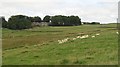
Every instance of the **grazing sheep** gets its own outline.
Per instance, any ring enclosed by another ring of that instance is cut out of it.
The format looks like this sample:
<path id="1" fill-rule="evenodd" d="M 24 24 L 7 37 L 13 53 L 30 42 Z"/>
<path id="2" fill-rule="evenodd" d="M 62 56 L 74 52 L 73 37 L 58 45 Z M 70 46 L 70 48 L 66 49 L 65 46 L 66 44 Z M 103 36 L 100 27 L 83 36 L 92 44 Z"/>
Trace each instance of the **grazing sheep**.
<path id="1" fill-rule="evenodd" d="M 68 38 L 64 39 L 65 42 L 69 41 L 68 40 Z"/>
<path id="2" fill-rule="evenodd" d="M 79 38 L 81 38 L 82 39 L 90 37 L 88 36 L 90 35 L 85 35 Z"/>
<path id="3" fill-rule="evenodd" d="M 62 40 L 58 40 L 58 42 L 59 44 L 67 42 L 69 39 L 70 38 L 66 38 Z"/>
<path id="4" fill-rule="evenodd" d="M 98 36 L 101 34 L 96 34 Z"/>
<path id="5" fill-rule="evenodd" d="M 116 32 L 116 34 L 119 34 L 119 32 Z"/>
<path id="6" fill-rule="evenodd" d="M 58 40 L 58 43 L 61 44 L 63 42 L 60 40 Z"/>
<path id="7" fill-rule="evenodd" d="M 57 41 L 60 42 L 60 40 Z"/>
<path id="8" fill-rule="evenodd" d="M 76 40 L 76 38 L 73 38 L 73 40 Z"/>
<path id="9" fill-rule="evenodd" d="M 78 38 L 80 38 L 80 36 L 75 37 Z"/>
<path id="10" fill-rule="evenodd" d="M 83 37 L 79 37 L 82 39 L 87 38 L 85 36 L 81 36 Z"/>
<path id="11" fill-rule="evenodd" d="M 70 38 L 65 38 L 68 40 Z"/>
<path id="12" fill-rule="evenodd" d="M 85 35 L 86 38 L 90 36 L 89 35 Z"/>
<path id="13" fill-rule="evenodd" d="M 82 36 L 77 36 L 76 38 L 72 38 L 72 40 L 75 40 L 79 38 L 84 39 L 84 38 L 88 38 L 89 36 L 90 35 L 86 35 Z M 58 43 L 61 44 L 66 42 L 70 40 L 70 38 L 66 38 L 62 40 L 58 40 Z"/>
<path id="14" fill-rule="evenodd" d="M 93 39 L 95 36 L 92 36 Z"/>
<path id="15" fill-rule="evenodd" d="M 65 40 L 61 40 L 62 44 L 64 41 Z"/>
<path id="16" fill-rule="evenodd" d="M 71 38 L 67 38 L 68 42 L 70 39 Z"/>

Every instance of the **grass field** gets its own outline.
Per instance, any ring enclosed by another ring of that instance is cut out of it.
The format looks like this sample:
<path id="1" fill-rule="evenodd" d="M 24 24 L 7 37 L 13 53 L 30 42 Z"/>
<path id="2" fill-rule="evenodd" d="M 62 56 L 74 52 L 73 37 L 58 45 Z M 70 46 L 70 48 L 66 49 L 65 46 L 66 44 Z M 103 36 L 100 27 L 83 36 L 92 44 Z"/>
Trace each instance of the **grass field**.
<path id="1" fill-rule="evenodd" d="M 89 64 L 93 65 L 97 64 L 98 65 L 103 64 L 101 65 L 108 64 L 113 65 L 118 64 L 118 35 L 116 34 L 117 30 L 116 28 L 116 24 L 109 24 L 105 25 L 91 25 L 73 26 L 67 26 L 49 27 L 37 27 L 32 29 L 20 30 L 15 30 L 3 29 L 2 35 L 3 35 L 2 41 L 3 43 L 3 65 L 44 65 L 60 65 L 60 64 L 64 65 L 69 65 L 74 64 L 72 65 L 83 64 L 87 65 Z M 81 39 L 79 38 L 75 40 L 71 40 L 74 38 L 78 36 L 82 36 L 85 35 L 89 35 L 89 37 L 84 39 Z M 69 38 L 70 40 L 64 43 L 60 44 L 59 45 L 58 40 L 61 40 L 65 38 Z M 99 33 L 101 35 L 97 36 L 96 35 L 94 35 Z M 95 36 L 93 39 L 92 36 Z"/>

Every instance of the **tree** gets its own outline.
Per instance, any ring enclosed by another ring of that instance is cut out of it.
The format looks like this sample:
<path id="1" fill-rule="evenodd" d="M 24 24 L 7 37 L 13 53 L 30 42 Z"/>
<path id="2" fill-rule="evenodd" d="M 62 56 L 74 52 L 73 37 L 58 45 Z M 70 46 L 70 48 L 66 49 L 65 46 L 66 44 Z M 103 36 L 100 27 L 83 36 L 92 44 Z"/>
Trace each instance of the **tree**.
<path id="1" fill-rule="evenodd" d="M 33 20 L 33 22 L 41 22 L 41 18 L 38 16 L 36 16 L 32 18 Z"/>
<path id="2" fill-rule="evenodd" d="M 43 22 L 50 22 L 50 16 L 46 15 L 48 16 L 46 16 L 43 18 Z"/>
<path id="3" fill-rule="evenodd" d="M 78 16 L 74 16 L 76 17 L 76 25 L 81 25 L 81 20 Z"/>
<path id="4" fill-rule="evenodd" d="M 70 16 L 69 19 L 69 23 L 72 25 L 76 25 L 74 26 L 78 25 L 81 25 L 81 19 L 77 16 Z"/>
<path id="5" fill-rule="evenodd" d="M 6 22 L 5 17 L 1 17 L 0 20 L 1 18 L 2 26 L 3 28 L 7 28 L 7 20 Z"/>
<path id="6" fill-rule="evenodd" d="M 91 22 L 91 24 L 100 24 L 100 22 Z"/>
<path id="7" fill-rule="evenodd" d="M 34 22 L 34 17 L 28 17 L 28 19 L 32 22 Z"/>
<path id="8" fill-rule="evenodd" d="M 55 15 L 57 16 L 53 16 L 51 19 L 52 24 L 51 22 L 51 24 L 57 26 L 62 26 L 64 24 L 62 19 L 62 15 Z"/>
<path id="9" fill-rule="evenodd" d="M 31 28 L 31 23 L 32 23 L 29 18 L 28 16 L 20 15 L 14 15 L 16 16 L 11 16 L 8 21 L 8 28 L 11 29 L 17 30 L 18 28 L 18 30 Z"/>
<path id="10" fill-rule="evenodd" d="M 52 25 L 64 26 L 68 26 L 81 25 L 81 19 L 77 16 L 68 16 L 56 15 L 58 16 L 53 16 L 51 19 Z"/>
<path id="11" fill-rule="evenodd" d="M 53 25 L 58 25 L 58 16 L 52 16 L 51 21 L 51 25 L 52 25 L 55 26 Z"/>

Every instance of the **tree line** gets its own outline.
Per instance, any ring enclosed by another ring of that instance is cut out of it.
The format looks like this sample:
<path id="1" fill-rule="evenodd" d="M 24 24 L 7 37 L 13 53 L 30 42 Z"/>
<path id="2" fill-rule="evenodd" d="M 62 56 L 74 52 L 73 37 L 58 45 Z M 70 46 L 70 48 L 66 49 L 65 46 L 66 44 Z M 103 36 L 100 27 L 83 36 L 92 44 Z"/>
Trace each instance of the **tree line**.
<path id="1" fill-rule="evenodd" d="M 43 19 L 43 21 L 39 16 L 31 17 L 24 15 L 13 15 L 15 16 L 11 16 L 8 20 L 7 22 L 5 19 L 5 17 L 1 17 L 0 19 L 2 20 L 2 27 L 5 28 L 16 30 L 26 29 L 34 27 L 32 25 L 32 23 L 36 23 L 47 22 L 49 26 L 76 26 L 81 25 L 81 19 L 77 16 L 70 16 L 58 15 L 52 16 L 46 15 Z"/>

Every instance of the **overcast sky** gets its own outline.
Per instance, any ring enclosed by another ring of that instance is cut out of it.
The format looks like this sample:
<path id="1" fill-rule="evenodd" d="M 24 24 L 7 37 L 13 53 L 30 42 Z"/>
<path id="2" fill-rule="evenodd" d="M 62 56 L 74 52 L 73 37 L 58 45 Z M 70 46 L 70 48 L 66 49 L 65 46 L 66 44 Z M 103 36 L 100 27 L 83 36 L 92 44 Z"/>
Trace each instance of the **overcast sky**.
<path id="1" fill-rule="evenodd" d="M 0 16 L 5 16 L 6 20 L 7 19 L 12 15 L 16 15 L 21 14 L 29 16 L 40 16 L 42 18 L 46 15 L 51 15 L 49 16 L 58 15 L 65 15 L 69 16 L 71 15 L 75 15 L 79 16 L 82 20 L 83 21 L 97 21 L 103 23 L 111 23 L 116 22 L 116 20 L 118 16 L 118 1 L 120 0 L 0 0 Z"/>

